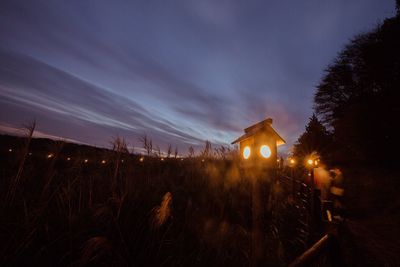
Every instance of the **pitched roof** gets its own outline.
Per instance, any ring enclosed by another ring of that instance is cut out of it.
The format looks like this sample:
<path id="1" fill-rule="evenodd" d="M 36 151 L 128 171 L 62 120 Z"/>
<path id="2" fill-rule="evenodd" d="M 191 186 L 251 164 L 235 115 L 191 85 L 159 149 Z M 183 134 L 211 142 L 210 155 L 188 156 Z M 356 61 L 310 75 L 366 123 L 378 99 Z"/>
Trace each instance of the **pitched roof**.
<path id="1" fill-rule="evenodd" d="M 271 132 L 274 136 L 275 137 L 277 146 L 279 146 L 286 143 L 284 139 L 272 128 L 272 124 L 273 120 L 271 118 L 267 118 L 267 119 L 252 125 L 244 129 L 245 134 L 241 136 L 230 144 L 234 144 L 242 141 L 252 136 L 258 132 L 261 131 L 266 130 Z"/>

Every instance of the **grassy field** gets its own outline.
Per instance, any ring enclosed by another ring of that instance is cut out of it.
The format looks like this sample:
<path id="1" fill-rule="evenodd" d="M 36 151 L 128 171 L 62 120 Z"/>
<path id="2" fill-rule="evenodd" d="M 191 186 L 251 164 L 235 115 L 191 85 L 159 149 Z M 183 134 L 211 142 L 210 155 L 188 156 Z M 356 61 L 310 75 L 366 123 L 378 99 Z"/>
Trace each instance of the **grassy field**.
<path id="1" fill-rule="evenodd" d="M 252 196 L 251 184 L 236 161 L 196 158 L 169 158 L 145 157 L 109 150 L 33 138 L 27 150 L 26 139 L 7 136 L 0 136 L 0 187 L 1 205 L 0 228 L 0 266 L 7 266 L 211 266 L 248 266 L 251 260 Z M 272 209 L 264 212 L 263 225 L 264 244 L 262 260 L 269 266 L 284 266 L 305 248 L 305 244 L 296 238 L 297 216 L 284 189 L 266 180 L 264 184 L 263 202 L 272 201 L 270 194 L 274 194 Z"/>

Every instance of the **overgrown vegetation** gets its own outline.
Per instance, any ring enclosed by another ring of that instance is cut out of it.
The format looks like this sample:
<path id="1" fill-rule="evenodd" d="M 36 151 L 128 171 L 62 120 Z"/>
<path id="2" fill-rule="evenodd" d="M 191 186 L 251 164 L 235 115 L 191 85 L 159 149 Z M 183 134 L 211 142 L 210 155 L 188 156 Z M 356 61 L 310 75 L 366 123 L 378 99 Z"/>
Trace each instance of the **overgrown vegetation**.
<path id="1" fill-rule="evenodd" d="M 112 150 L 108 150 L 45 140 L 33 139 L 28 149 L 24 139 L 2 136 L 1 141 L 0 186 L 1 208 L 0 225 L 1 231 L 0 266 L 111 266 L 248 266 L 251 260 L 251 236 L 252 226 L 251 183 L 235 160 L 211 158 L 211 145 L 207 143 L 202 153 L 205 158 L 160 158 L 128 154 L 124 139 L 114 138 Z M 287 209 L 287 205 L 291 205 L 284 189 L 274 190 L 273 210 L 265 215 L 263 234 L 266 241 L 262 260 L 270 266 L 284 266 L 304 248 L 305 244 L 295 242 L 296 236 L 291 237 L 294 220 L 287 226 L 285 216 L 292 217 L 291 209 Z M 7 197 L 8 191 L 17 176 L 19 180 L 13 199 Z M 263 201 L 267 202 L 270 182 L 266 182 Z M 23 159 L 23 170 L 17 171 Z M 146 145 L 152 142 L 147 137 Z M 30 152 L 24 157 L 26 149 Z"/>

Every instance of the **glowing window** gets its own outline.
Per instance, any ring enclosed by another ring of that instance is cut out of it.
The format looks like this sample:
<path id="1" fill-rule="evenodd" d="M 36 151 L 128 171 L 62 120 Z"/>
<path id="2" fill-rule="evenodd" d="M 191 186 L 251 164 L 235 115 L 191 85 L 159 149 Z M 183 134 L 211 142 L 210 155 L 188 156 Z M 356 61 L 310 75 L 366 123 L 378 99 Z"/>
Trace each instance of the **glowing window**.
<path id="1" fill-rule="evenodd" d="M 246 146 L 243 150 L 243 157 L 244 159 L 248 159 L 250 157 L 251 151 L 249 146 Z"/>
<path id="2" fill-rule="evenodd" d="M 265 158 L 269 158 L 271 155 L 271 150 L 269 146 L 267 145 L 262 145 L 260 149 L 261 156 Z"/>

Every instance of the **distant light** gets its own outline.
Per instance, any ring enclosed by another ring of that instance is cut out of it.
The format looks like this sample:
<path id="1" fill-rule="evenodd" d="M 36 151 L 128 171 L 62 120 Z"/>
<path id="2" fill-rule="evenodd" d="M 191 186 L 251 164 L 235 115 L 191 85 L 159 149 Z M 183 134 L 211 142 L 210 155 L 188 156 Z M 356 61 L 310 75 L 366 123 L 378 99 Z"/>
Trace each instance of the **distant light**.
<path id="1" fill-rule="evenodd" d="M 290 164 L 292 164 L 292 165 L 296 163 L 297 162 L 293 159 L 290 159 Z"/>
<path id="2" fill-rule="evenodd" d="M 122 158 L 121 162 L 124 163 L 124 160 Z"/>
<path id="3" fill-rule="evenodd" d="M 32 154 L 32 152 L 28 152 L 30 153 L 27 155 L 31 156 Z"/>
<path id="4" fill-rule="evenodd" d="M 164 161 L 164 158 L 161 158 L 161 161 Z"/>
<path id="5" fill-rule="evenodd" d="M 315 160 L 314 163 L 315 166 L 319 165 L 318 164 L 318 160 Z"/>
<path id="6" fill-rule="evenodd" d="M 55 156 L 52 154 L 48 154 L 47 157 L 49 159 Z"/>
<path id="7" fill-rule="evenodd" d="M 12 152 L 13 150 L 11 148 L 7 151 Z"/>
<path id="8" fill-rule="evenodd" d="M 243 151 L 243 157 L 244 159 L 248 159 L 250 157 L 251 153 L 250 147 L 248 146 L 246 146 Z"/>
<path id="9" fill-rule="evenodd" d="M 308 164 L 312 166 L 314 162 L 312 159 L 308 159 L 307 162 Z"/>
<path id="10" fill-rule="evenodd" d="M 143 162 L 144 160 L 144 158 L 142 156 L 140 159 L 140 162 Z"/>
<path id="11" fill-rule="evenodd" d="M 88 163 L 88 159 L 86 159 L 85 158 L 84 163 Z"/>
<path id="12" fill-rule="evenodd" d="M 102 160 L 101 163 L 104 164 L 106 163 L 106 160 Z"/>
<path id="13" fill-rule="evenodd" d="M 69 157 L 68 156 L 67 161 L 70 161 L 72 159 Z"/>
<path id="14" fill-rule="evenodd" d="M 181 158 L 181 162 L 182 161 L 185 159 Z"/>
<path id="15" fill-rule="evenodd" d="M 260 149 L 261 156 L 265 158 L 269 158 L 271 155 L 271 150 L 269 146 L 267 145 L 262 145 Z"/>
<path id="16" fill-rule="evenodd" d="M 278 164 L 280 161 L 280 159 L 277 159 Z"/>
<path id="17" fill-rule="evenodd" d="M 202 163 L 203 162 L 206 160 L 202 159 Z"/>

